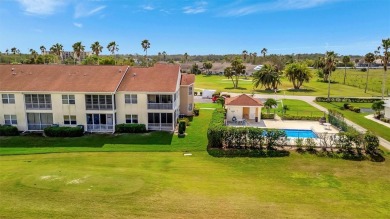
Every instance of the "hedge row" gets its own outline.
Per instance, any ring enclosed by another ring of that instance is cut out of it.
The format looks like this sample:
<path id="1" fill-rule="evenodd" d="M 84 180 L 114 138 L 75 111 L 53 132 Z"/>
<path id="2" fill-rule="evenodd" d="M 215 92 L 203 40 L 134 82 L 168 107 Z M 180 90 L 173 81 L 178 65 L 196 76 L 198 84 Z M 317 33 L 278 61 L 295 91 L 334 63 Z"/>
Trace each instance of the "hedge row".
<path id="1" fill-rule="evenodd" d="M 210 155 L 214 157 L 282 157 L 289 156 L 290 152 L 285 150 L 271 150 L 267 151 L 258 149 L 227 149 L 223 150 L 213 148 L 215 149 L 208 149 L 209 156 Z"/>
<path id="2" fill-rule="evenodd" d="M 350 126 L 344 121 L 344 117 L 343 114 L 338 112 L 334 110 L 329 109 L 328 119 L 329 123 L 336 127 L 345 132 L 358 132 L 356 129 L 351 126 Z"/>
<path id="3" fill-rule="evenodd" d="M 17 127 L 8 125 L 0 125 L 0 136 L 15 136 L 19 135 L 19 131 L 18 131 Z"/>
<path id="4" fill-rule="evenodd" d="M 78 127 L 56 127 L 52 126 L 54 127 L 46 127 L 44 130 L 45 135 L 51 137 L 78 137 L 83 136 L 84 132 L 84 131 L 82 128 Z"/>
<path id="5" fill-rule="evenodd" d="M 267 114 L 263 114 L 262 112 L 261 117 L 261 119 L 274 119 L 275 118 L 275 114 L 273 113 Z"/>
<path id="6" fill-rule="evenodd" d="M 119 124 L 115 125 L 115 132 L 120 133 L 145 133 L 147 131 L 146 128 L 145 124 Z"/>
<path id="7" fill-rule="evenodd" d="M 390 123 L 390 119 L 388 118 L 381 118 L 380 120 L 383 122 Z"/>
<path id="8" fill-rule="evenodd" d="M 361 103 L 372 103 L 376 101 L 380 100 L 382 99 L 376 98 L 357 98 L 339 97 L 331 97 L 329 98 L 330 102 L 344 102 Z M 328 98 L 326 97 L 316 97 L 316 101 L 319 102 L 328 102 Z"/>
<path id="9" fill-rule="evenodd" d="M 318 121 L 323 117 L 319 116 L 320 117 L 314 116 L 304 116 L 288 115 L 283 115 L 281 118 L 284 120 L 305 120 L 314 121 Z"/>
<path id="10" fill-rule="evenodd" d="M 347 103 L 345 103 L 343 107 L 345 109 L 347 109 L 354 112 L 359 113 L 361 112 L 359 111 L 361 111 L 359 107 L 356 107 L 351 105 Z"/>

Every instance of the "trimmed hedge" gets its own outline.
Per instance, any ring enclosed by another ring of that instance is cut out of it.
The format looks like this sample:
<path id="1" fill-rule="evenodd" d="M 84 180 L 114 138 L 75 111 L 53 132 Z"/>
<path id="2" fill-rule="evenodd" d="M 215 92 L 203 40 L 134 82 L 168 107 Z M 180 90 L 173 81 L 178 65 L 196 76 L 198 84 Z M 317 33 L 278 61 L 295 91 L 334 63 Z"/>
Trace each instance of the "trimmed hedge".
<path id="1" fill-rule="evenodd" d="M 5 125 L 0 125 L 0 136 L 15 136 L 19 135 L 19 131 L 18 131 L 17 127 L 13 126 Z"/>
<path id="2" fill-rule="evenodd" d="M 82 128 L 78 127 L 56 127 L 52 126 L 54 127 L 46 127 L 44 130 L 45 135 L 51 137 L 78 137 L 83 136 L 84 132 L 84 131 Z"/>
<path id="3" fill-rule="evenodd" d="M 179 126 L 178 131 L 180 135 L 183 135 L 185 133 L 186 127 L 186 122 L 184 120 L 180 120 L 182 121 L 179 121 Z"/>
<path id="4" fill-rule="evenodd" d="M 198 108 L 194 108 L 194 111 L 193 109 L 194 116 L 199 116 L 199 109 Z"/>
<path id="5" fill-rule="evenodd" d="M 380 100 L 382 99 L 376 98 L 357 98 L 339 97 L 331 97 L 329 98 L 330 102 L 344 102 L 361 103 L 372 103 L 376 101 Z M 328 98 L 326 97 L 316 97 L 316 101 L 319 102 L 328 102 Z"/>
<path id="6" fill-rule="evenodd" d="M 116 125 L 115 126 L 115 132 L 120 133 L 143 133 L 147 132 L 145 124 L 118 124 Z"/>
<path id="7" fill-rule="evenodd" d="M 262 112 L 261 117 L 261 119 L 274 119 L 275 118 L 275 114 L 273 113 L 267 114 L 263 114 Z"/>
<path id="8" fill-rule="evenodd" d="M 213 149 L 208 149 L 208 152 L 210 156 L 217 157 L 282 157 L 289 156 L 290 152 L 285 150 L 272 150 L 266 151 L 257 149 L 251 150 L 253 149 L 224 149 L 226 150 L 211 148 Z"/>
<path id="9" fill-rule="evenodd" d="M 343 114 L 338 112 L 334 110 L 329 109 L 328 119 L 329 123 L 336 127 L 345 132 L 358 132 L 356 129 L 348 125 L 344 120 L 344 116 Z"/>
<path id="10" fill-rule="evenodd" d="M 322 118 L 321 116 L 315 117 L 317 116 L 304 116 L 288 115 L 283 115 L 281 118 L 284 120 L 305 120 L 314 121 L 318 121 Z"/>

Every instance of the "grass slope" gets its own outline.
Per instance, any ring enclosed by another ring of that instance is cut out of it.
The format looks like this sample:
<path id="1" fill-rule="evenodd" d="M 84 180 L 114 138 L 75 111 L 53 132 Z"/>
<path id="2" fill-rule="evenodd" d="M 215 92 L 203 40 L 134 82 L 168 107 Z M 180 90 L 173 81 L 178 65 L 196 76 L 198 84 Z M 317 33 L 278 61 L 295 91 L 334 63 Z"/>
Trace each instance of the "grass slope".
<path id="1" fill-rule="evenodd" d="M 324 112 L 321 111 L 306 102 L 301 100 L 283 99 L 282 98 L 283 104 L 283 106 L 288 106 L 289 111 L 288 109 L 285 113 L 286 115 L 303 116 L 323 116 Z M 278 104 L 277 110 L 277 114 L 282 115 L 283 108 L 282 110 L 282 104 Z"/>

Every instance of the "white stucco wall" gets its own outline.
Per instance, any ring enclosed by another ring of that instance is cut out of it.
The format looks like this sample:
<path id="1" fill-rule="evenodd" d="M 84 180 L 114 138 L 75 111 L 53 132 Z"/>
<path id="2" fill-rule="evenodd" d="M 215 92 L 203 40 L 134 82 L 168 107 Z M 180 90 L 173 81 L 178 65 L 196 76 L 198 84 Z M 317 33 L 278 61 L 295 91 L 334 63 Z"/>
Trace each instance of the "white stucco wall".
<path id="1" fill-rule="evenodd" d="M 390 119 L 390 99 L 388 100 L 386 100 L 385 103 L 384 114 L 385 112 L 384 117 Z"/>
<path id="2" fill-rule="evenodd" d="M 233 116 L 235 116 L 237 120 L 243 119 L 243 108 L 246 106 L 226 106 L 227 112 L 226 118 L 228 122 L 232 121 Z M 261 107 L 250 107 L 249 110 L 249 119 L 253 120 L 257 117 L 260 118 L 261 112 Z M 256 114 L 256 108 L 258 108 L 258 114 Z"/>

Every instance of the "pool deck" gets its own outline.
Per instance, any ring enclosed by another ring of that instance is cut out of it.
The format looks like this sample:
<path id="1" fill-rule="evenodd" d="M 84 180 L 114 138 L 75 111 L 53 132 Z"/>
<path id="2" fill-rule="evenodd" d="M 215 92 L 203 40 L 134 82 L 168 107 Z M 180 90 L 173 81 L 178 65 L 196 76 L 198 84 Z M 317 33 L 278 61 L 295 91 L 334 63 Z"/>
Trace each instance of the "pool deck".
<path id="1" fill-rule="evenodd" d="M 292 120 L 282 120 L 279 118 L 274 118 L 276 119 L 272 119 L 260 120 L 260 122 L 256 122 L 253 120 L 246 120 L 246 124 L 241 124 L 229 122 L 228 123 L 229 126 L 242 127 L 256 127 L 263 128 L 284 129 L 295 129 L 308 130 L 312 130 L 316 133 L 327 133 L 332 134 L 339 133 L 339 130 L 333 127 L 334 126 L 329 126 L 321 125 L 318 121 Z"/>

